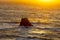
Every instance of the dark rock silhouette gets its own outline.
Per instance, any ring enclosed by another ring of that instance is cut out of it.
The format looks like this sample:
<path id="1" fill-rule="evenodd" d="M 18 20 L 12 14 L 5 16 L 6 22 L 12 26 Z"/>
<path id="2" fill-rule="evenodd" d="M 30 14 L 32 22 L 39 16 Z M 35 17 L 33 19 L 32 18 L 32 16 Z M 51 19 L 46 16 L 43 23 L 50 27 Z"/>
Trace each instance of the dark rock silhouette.
<path id="1" fill-rule="evenodd" d="M 24 26 L 26 28 L 30 28 L 28 27 L 33 26 L 29 21 L 27 18 L 22 18 L 20 24 L 20 26 Z"/>

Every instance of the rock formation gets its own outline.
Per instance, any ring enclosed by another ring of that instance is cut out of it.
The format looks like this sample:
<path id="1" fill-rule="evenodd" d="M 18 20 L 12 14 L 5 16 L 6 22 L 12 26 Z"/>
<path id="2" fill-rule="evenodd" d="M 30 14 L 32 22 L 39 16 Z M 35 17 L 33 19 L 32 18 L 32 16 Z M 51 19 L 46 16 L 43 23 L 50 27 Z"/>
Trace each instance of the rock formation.
<path id="1" fill-rule="evenodd" d="M 28 27 L 33 26 L 29 21 L 27 18 L 22 18 L 20 24 L 20 26 L 24 26 L 26 28 L 30 28 Z"/>

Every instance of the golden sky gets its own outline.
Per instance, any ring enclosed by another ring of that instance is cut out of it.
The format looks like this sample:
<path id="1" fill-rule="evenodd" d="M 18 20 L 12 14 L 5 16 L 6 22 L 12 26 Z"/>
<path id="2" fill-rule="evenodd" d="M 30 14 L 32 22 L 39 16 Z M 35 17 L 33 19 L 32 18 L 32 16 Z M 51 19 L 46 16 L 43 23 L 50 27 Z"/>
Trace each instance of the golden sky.
<path id="1" fill-rule="evenodd" d="M 32 3 L 30 2 L 35 3 L 53 3 L 51 2 L 55 3 L 53 2 L 57 3 L 55 2 L 59 3 L 60 1 L 60 0 L 0 0 L 0 2 L 16 2 L 14 3 L 19 2 L 20 4 L 20 2 L 24 3 L 22 2 L 28 3 Z"/>
<path id="2" fill-rule="evenodd" d="M 20 4 L 29 5 L 35 5 L 38 6 L 36 5 L 41 6 L 55 6 L 53 5 L 58 6 L 60 6 L 60 0 L 0 0 L 0 3 L 5 3 L 14 4 L 12 3 L 16 4 Z"/>

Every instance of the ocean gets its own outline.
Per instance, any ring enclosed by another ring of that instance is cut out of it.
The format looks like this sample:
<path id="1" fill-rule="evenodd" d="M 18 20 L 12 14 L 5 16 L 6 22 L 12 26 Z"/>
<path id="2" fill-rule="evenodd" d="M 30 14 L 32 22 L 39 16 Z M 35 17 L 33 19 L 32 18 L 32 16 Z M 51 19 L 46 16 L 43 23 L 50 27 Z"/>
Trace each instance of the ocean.
<path id="1" fill-rule="evenodd" d="M 30 6 L 24 5 L 17 5 L 13 4 L 15 5 L 9 4 L 10 5 L 6 4 L 0 4 L 0 40 L 60 40 L 60 9 L 59 8 L 55 8 L 51 9 L 52 8 L 48 9 L 50 8 L 43 8 Z M 33 26 L 30 28 L 24 28 L 23 26 L 23 28 L 19 26 L 21 19 L 21 18 L 25 18 L 24 17 L 28 18 L 31 23 Z"/>

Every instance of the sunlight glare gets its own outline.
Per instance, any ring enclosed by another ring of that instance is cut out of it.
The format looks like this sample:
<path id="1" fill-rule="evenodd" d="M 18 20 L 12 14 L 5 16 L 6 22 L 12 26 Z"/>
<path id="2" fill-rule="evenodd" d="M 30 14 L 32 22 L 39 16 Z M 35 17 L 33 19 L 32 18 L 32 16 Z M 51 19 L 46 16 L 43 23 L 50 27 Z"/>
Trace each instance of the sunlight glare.
<path id="1" fill-rule="evenodd" d="M 39 0 L 42 2 L 53 2 L 55 0 Z"/>

